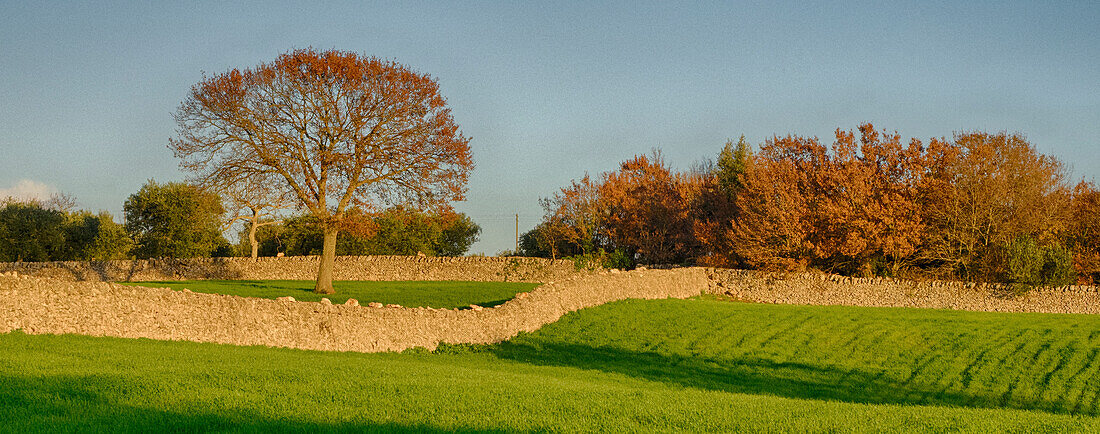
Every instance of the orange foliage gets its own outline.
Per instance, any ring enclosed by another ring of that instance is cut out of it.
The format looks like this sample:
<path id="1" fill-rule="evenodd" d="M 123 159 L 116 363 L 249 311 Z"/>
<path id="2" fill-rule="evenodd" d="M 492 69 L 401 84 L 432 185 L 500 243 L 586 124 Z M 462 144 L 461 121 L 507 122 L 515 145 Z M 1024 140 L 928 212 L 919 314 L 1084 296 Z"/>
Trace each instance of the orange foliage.
<path id="1" fill-rule="evenodd" d="M 324 231 L 324 247 L 318 275 L 317 292 L 330 292 L 336 237 L 348 209 L 358 206 L 407 203 L 433 207 L 463 198 L 473 162 L 467 139 L 460 133 L 434 79 L 398 63 L 341 51 L 304 49 L 283 54 L 274 61 L 243 70 L 235 69 L 204 79 L 194 87 L 176 112 L 178 135 L 169 146 L 202 185 L 223 191 L 234 185 L 262 180 L 274 191 L 288 195 L 317 219 Z"/>
<path id="2" fill-rule="evenodd" d="M 957 134 L 952 142 L 932 140 L 927 151 L 928 165 L 923 186 L 921 204 L 926 226 L 921 255 L 922 260 L 937 265 L 968 279 L 994 279 L 999 267 L 1000 251 L 1019 236 L 1029 237 L 1042 244 L 1059 243 L 1069 221 L 1069 192 L 1064 165 L 1055 158 L 1038 153 L 1022 136 L 1005 134 L 976 133 Z"/>
<path id="3" fill-rule="evenodd" d="M 539 244 L 551 252 L 551 257 L 555 258 L 562 254 L 591 253 L 605 236 L 603 232 L 604 214 L 600 203 L 599 186 L 587 175 L 579 181 L 573 181 L 570 187 L 564 188 L 552 198 L 542 200 L 541 202 L 546 212 L 541 229 L 537 234 Z M 570 251 L 561 252 L 563 245 L 576 247 Z"/>
<path id="4" fill-rule="evenodd" d="M 737 255 L 750 267 L 777 270 L 798 270 L 806 267 L 814 252 L 812 210 L 816 205 L 813 193 L 815 189 L 813 176 L 826 161 L 825 148 L 815 139 L 788 136 L 784 138 L 775 137 L 767 141 L 746 167 L 744 189 L 737 194 L 738 219 L 733 222 L 728 236 Z"/>
<path id="5" fill-rule="evenodd" d="M 860 125 L 860 141 L 856 142 L 854 133 L 837 130 L 832 155 L 816 174 L 817 204 L 815 220 L 814 251 L 817 258 L 830 260 L 832 266 L 849 272 L 870 275 L 876 273 L 872 268 L 874 260 L 896 272 L 904 259 L 910 257 L 918 247 L 923 229 L 918 201 L 919 187 L 924 164 L 923 151 L 920 140 L 912 140 L 907 146 L 902 145 L 900 135 L 879 133 L 870 123 Z"/>
<path id="6" fill-rule="evenodd" d="M 799 270 L 811 267 L 852 275 L 898 275 L 902 268 L 923 270 L 935 274 L 981 280 L 1004 281 L 1019 272 L 1020 260 L 1042 261 L 1051 277 L 1068 267 L 1068 247 L 1079 275 L 1093 282 L 1100 278 L 1100 193 L 1093 184 L 1080 184 L 1071 193 L 1062 162 L 1040 153 L 1020 135 L 973 133 L 957 134 L 953 140 L 931 139 L 926 148 L 920 140 L 903 141 L 900 134 L 884 132 L 865 122 L 855 131 L 836 130 L 831 148 L 815 139 L 790 135 L 767 140 L 754 155 L 742 140 L 736 151 L 730 142 L 720 155 L 718 163 L 699 173 L 676 173 L 667 166 L 659 154 L 633 157 L 595 182 L 587 176 L 544 203 L 549 215 L 538 233 L 576 247 L 573 253 L 590 252 L 597 248 L 620 249 L 646 264 L 692 262 L 715 266 L 732 266 L 779 270 Z M 1017 245 L 1036 245 L 1043 257 L 1018 258 Z"/>
<path id="7" fill-rule="evenodd" d="M 640 155 L 621 164 L 619 171 L 606 174 L 600 189 L 600 195 L 607 211 L 605 223 L 612 245 L 635 254 L 645 263 L 680 263 L 693 256 L 698 244 L 694 237 L 692 211 L 701 180 L 696 177 L 672 173 L 659 152 L 655 152 L 651 157 Z"/>
<path id="8" fill-rule="evenodd" d="M 1074 249 L 1074 265 L 1081 278 L 1081 283 L 1092 284 L 1100 284 L 1100 191 L 1094 183 L 1081 182 L 1074 188 L 1072 200 L 1072 224 L 1068 232 L 1069 243 Z"/>

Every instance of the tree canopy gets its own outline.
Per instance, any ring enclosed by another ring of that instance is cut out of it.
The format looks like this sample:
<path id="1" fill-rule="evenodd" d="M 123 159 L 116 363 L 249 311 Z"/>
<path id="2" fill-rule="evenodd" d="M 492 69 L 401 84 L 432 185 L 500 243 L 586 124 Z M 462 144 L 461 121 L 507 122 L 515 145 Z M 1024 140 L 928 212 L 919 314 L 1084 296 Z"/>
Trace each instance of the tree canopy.
<path id="1" fill-rule="evenodd" d="M 170 183 L 160 184 L 150 179 L 141 189 L 126 200 L 124 207 L 126 229 L 132 233 L 136 243 L 133 252 L 138 258 L 180 258 L 210 256 L 216 254 L 229 254 L 223 250 L 229 246 L 221 234 L 221 222 L 224 211 L 219 196 L 185 183 Z"/>
<path id="2" fill-rule="evenodd" d="M 450 201 L 463 199 L 469 171 L 474 167 L 467 139 L 460 132 L 434 78 L 400 64 L 350 52 L 303 49 L 280 55 L 275 61 L 244 70 L 234 69 L 206 78 L 194 86 L 175 114 L 179 136 L 170 142 L 170 148 L 202 186 L 227 187 L 258 178 L 271 180 L 271 189 L 288 193 L 317 220 L 325 235 L 316 288 L 318 292 L 330 293 L 336 240 L 342 221 L 351 207 L 373 208 L 383 204 L 409 203 L 422 207 L 445 207 Z"/>

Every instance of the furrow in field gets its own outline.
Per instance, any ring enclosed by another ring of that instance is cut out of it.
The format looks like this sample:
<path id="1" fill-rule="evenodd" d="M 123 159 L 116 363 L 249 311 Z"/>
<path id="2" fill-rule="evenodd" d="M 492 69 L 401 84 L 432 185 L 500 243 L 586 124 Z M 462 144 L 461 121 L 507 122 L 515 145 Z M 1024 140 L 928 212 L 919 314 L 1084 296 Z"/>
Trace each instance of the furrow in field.
<path id="1" fill-rule="evenodd" d="M 1071 412 L 1077 412 L 1081 410 L 1082 400 L 1087 392 L 1090 385 L 1087 381 L 1080 381 L 1079 379 L 1092 368 L 1094 376 L 1096 374 L 1095 365 L 1098 356 L 1100 356 L 1100 349 L 1096 348 L 1092 348 L 1087 353 L 1079 352 L 1084 356 L 1080 368 L 1077 370 L 1065 380 L 1066 387 L 1067 403 L 1072 403 Z M 1074 387 L 1079 385 L 1079 389 Z"/>

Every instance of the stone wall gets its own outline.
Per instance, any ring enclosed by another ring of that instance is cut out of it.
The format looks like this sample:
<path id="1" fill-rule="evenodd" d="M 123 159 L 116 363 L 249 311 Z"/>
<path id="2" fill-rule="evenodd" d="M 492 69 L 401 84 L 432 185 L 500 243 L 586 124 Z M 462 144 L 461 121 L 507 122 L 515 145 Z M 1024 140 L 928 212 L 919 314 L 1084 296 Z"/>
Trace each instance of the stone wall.
<path id="1" fill-rule="evenodd" d="M 628 298 L 685 298 L 708 292 L 752 302 L 797 304 L 912 307 L 1011 312 L 1100 313 L 1100 292 L 1094 287 L 1041 288 L 1017 297 L 996 286 L 934 281 L 921 282 L 884 279 L 862 279 L 820 274 L 783 275 L 748 271 L 699 268 L 623 272 L 576 273 L 551 281 L 494 308 L 446 309 L 359 306 L 358 301 L 340 305 L 323 302 L 295 302 L 175 291 L 165 288 L 132 287 L 106 282 L 83 281 L 43 278 L 9 272 L 0 274 L 0 334 L 20 328 L 28 333 L 78 334 L 286 347 L 306 349 L 371 352 L 398 351 L 414 347 L 434 348 L 440 343 L 492 343 L 508 339 L 523 331 L 533 331 L 571 311 Z M 413 270 L 426 270 L 416 276 L 455 278 L 442 267 L 417 268 L 419 264 L 432 263 L 430 259 L 389 259 L 377 261 L 388 265 L 406 264 Z M 251 278 L 264 278 L 280 270 L 249 269 Z M 370 260 L 344 261 L 344 266 L 369 264 Z M 387 276 L 406 277 L 406 271 L 392 271 Z M 193 278 L 199 276 L 188 268 L 182 277 Z M 265 264 L 285 264 L 289 261 L 273 260 Z M 468 268 L 460 278 L 471 280 Z M 469 263 L 492 264 L 483 259 Z M 59 269 L 42 267 L 39 272 Z M 486 267 L 486 274 L 499 268 Z"/>
<path id="2" fill-rule="evenodd" d="M 295 256 L 294 257 L 166 259 L 77 262 L 34 262 L 0 263 L 0 273 L 13 272 L 24 275 L 74 281 L 150 281 L 224 279 L 263 280 L 312 280 L 316 278 L 319 256 Z M 534 258 L 460 257 L 374 256 L 342 256 L 336 258 L 334 274 L 337 280 L 453 280 L 476 281 L 516 281 L 539 282 L 562 279 L 577 273 L 571 261 Z"/>
<path id="3" fill-rule="evenodd" d="M 735 299 L 752 302 L 813 305 L 840 305 L 878 307 L 909 307 L 1004 312 L 1077 313 L 1100 314 L 1100 289 L 1093 286 L 1071 286 L 1048 288 L 1036 288 L 1022 295 L 1017 295 L 999 285 L 938 281 L 913 281 L 882 278 L 855 278 L 825 274 L 804 273 L 794 274 L 780 274 L 742 270 L 708 269 L 707 273 L 714 286 L 710 291 L 727 295 Z"/>
<path id="4" fill-rule="evenodd" d="M 709 285 L 704 269 L 610 272 L 573 276 L 557 282 L 549 282 L 496 307 L 458 310 L 425 308 L 369 307 L 351 303 L 336 305 L 323 302 L 301 302 L 194 293 L 160 288 L 134 287 L 105 282 L 79 282 L 0 274 L 0 334 L 19 329 L 32 334 L 76 334 L 287 347 L 304 349 L 369 352 L 398 351 L 414 347 L 434 348 L 440 343 L 492 343 L 507 339 L 522 331 L 533 331 L 571 311 L 628 298 L 684 298 L 696 295 Z"/>

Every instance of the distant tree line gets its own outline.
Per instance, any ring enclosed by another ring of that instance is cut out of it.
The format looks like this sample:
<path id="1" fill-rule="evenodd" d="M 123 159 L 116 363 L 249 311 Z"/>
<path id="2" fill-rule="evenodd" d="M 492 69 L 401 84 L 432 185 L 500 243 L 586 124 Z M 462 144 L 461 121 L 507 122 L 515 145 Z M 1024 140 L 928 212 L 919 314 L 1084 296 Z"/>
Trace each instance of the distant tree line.
<path id="1" fill-rule="evenodd" d="M 614 171 L 577 180 L 542 202 L 546 214 L 540 224 L 522 236 L 519 254 L 548 257 L 579 257 L 627 268 L 636 264 L 694 264 L 785 271 L 815 269 L 855 276 L 924 276 L 1006 283 L 1023 286 L 1100 282 L 1100 190 L 1091 182 L 1072 183 L 1063 162 L 1039 152 L 1022 135 L 973 132 L 955 134 L 952 139 L 908 140 L 865 124 L 856 131 L 837 130 L 831 147 L 816 139 L 797 136 L 773 137 L 755 149 L 743 140 L 727 143 L 716 159 L 684 172 L 672 171 L 659 152 L 631 158 Z"/>
<path id="2" fill-rule="evenodd" d="M 316 255 L 321 251 L 324 235 L 321 225 L 309 214 L 282 216 L 287 210 L 276 207 L 286 202 L 260 201 L 244 192 L 225 196 L 230 209 L 223 205 L 223 195 L 184 183 L 160 183 L 150 180 L 124 203 L 125 222 L 119 223 L 107 212 L 95 214 L 83 210 L 75 211 L 72 199 L 62 195 L 45 201 L 0 199 L 0 261 L 50 261 L 247 256 Z M 422 210 L 406 206 L 396 206 L 377 212 L 350 210 L 337 241 L 337 253 L 343 255 L 399 255 L 462 256 L 476 240 L 482 229 L 467 216 L 447 209 Z M 238 221 L 246 221 L 237 244 L 231 244 L 223 235 Z"/>
<path id="3" fill-rule="evenodd" d="M 346 216 L 336 242 L 336 255 L 396 255 L 463 256 L 478 238 L 481 228 L 464 214 L 447 211 L 423 211 L 403 206 L 397 206 L 377 213 L 353 212 Z M 273 256 L 279 253 L 290 255 L 318 255 L 322 252 L 324 237 L 323 230 L 316 222 L 316 218 L 308 214 L 289 218 L 280 224 L 262 227 L 257 233 L 258 251 L 261 256 Z M 246 229 L 242 229 L 240 251 L 248 248 L 245 233 Z"/>

